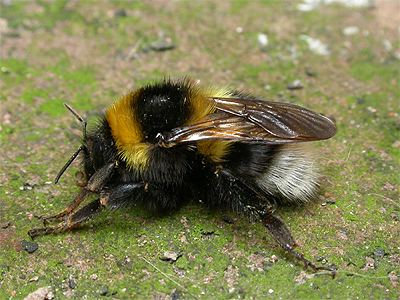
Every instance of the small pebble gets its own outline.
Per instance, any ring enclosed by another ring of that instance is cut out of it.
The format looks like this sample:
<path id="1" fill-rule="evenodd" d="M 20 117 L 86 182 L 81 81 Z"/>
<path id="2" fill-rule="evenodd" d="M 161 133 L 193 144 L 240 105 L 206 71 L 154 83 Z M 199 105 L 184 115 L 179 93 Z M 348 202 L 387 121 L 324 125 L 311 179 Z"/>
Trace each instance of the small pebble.
<path id="1" fill-rule="evenodd" d="M 68 280 L 68 287 L 71 289 L 75 289 L 76 287 L 76 282 L 75 280 L 71 275 Z"/>
<path id="2" fill-rule="evenodd" d="M 39 278 L 38 276 L 35 276 L 31 278 L 30 277 L 29 282 L 36 282 L 40 279 Z"/>
<path id="3" fill-rule="evenodd" d="M 117 9 L 113 12 L 113 16 L 116 17 L 126 17 L 127 15 L 127 13 L 125 9 Z"/>
<path id="4" fill-rule="evenodd" d="M 278 257 L 276 255 L 272 255 L 270 259 L 271 262 L 274 263 L 278 261 Z"/>
<path id="5" fill-rule="evenodd" d="M 323 256 L 319 256 L 317 259 L 317 261 L 324 265 L 327 263 L 327 259 Z"/>
<path id="6" fill-rule="evenodd" d="M 345 27 L 342 32 L 343 32 L 343 34 L 347 36 L 354 35 L 359 33 L 359 28 L 356 26 L 347 26 L 349 27 Z"/>
<path id="7" fill-rule="evenodd" d="M 235 220 L 231 217 L 226 215 L 222 217 L 222 220 L 227 223 L 230 224 L 234 224 Z"/>
<path id="8" fill-rule="evenodd" d="M 316 77 L 317 75 L 317 73 L 311 69 L 310 68 L 306 68 L 305 72 L 307 76 L 312 77 Z"/>
<path id="9" fill-rule="evenodd" d="M 365 99 L 360 97 L 359 96 L 356 100 L 357 104 L 361 104 L 360 105 L 365 103 Z"/>
<path id="10" fill-rule="evenodd" d="M 323 43 L 319 40 L 306 35 L 301 35 L 300 38 L 305 41 L 308 45 L 309 49 L 314 53 L 319 55 L 326 56 L 330 54 L 330 52 L 327 45 Z"/>
<path id="11" fill-rule="evenodd" d="M 175 252 L 171 251 L 167 251 L 159 258 L 163 261 L 166 261 L 172 263 L 176 261 L 176 260 L 182 256 L 182 254 L 180 253 Z"/>
<path id="12" fill-rule="evenodd" d="M 29 253 L 34 253 L 37 249 L 38 251 L 38 244 L 34 242 L 31 242 L 25 240 L 21 241 L 21 243 L 22 249 Z"/>
<path id="13" fill-rule="evenodd" d="M 100 288 L 99 293 L 101 296 L 106 296 L 109 292 L 109 290 L 107 286 L 104 286 Z"/>
<path id="14" fill-rule="evenodd" d="M 167 37 L 161 37 L 161 38 L 149 44 L 145 47 L 143 49 L 144 52 L 152 51 L 161 52 L 175 49 L 176 47 L 176 45 L 172 42 L 171 38 Z"/>
<path id="15" fill-rule="evenodd" d="M 287 89 L 292 90 L 304 89 L 303 88 L 304 86 L 302 84 L 300 80 L 296 80 L 291 83 L 290 82 L 287 86 Z"/>
<path id="16" fill-rule="evenodd" d="M 268 37 L 267 35 L 263 33 L 259 33 L 258 35 L 258 39 L 259 45 L 263 48 L 267 46 L 268 44 Z"/>
<path id="17" fill-rule="evenodd" d="M 92 274 L 91 276 L 90 274 L 90 279 L 93 280 L 97 280 L 98 279 L 98 275 L 96 274 Z"/>
<path id="18" fill-rule="evenodd" d="M 385 250 L 380 248 L 381 249 L 376 249 L 374 252 L 375 259 L 376 258 L 382 258 L 384 257 L 386 253 L 385 254 Z"/>
<path id="19" fill-rule="evenodd" d="M 1 223 L 0 226 L 1 229 L 6 229 L 12 224 L 9 222 L 3 222 L 5 223 Z"/>
<path id="20" fill-rule="evenodd" d="M 385 39 L 384 41 L 383 39 L 383 45 L 386 51 L 390 52 L 393 48 L 392 44 L 389 40 Z"/>
<path id="21" fill-rule="evenodd" d="M 47 287 L 42 287 L 31 293 L 24 298 L 24 300 L 39 300 L 37 299 L 44 300 L 49 300 L 54 299 L 54 294 L 52 289 L 53 288 L 49 286 Z"/>

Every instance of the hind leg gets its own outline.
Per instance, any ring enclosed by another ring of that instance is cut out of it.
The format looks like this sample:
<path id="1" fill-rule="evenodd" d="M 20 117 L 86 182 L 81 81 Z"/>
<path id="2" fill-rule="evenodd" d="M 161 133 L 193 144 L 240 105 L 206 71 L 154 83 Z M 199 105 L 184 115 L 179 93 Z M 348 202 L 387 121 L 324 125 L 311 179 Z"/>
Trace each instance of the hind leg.
<path id="1" fill-rule="evenodd" d="M 319 267 L 309 260 L 301 253 L 295 250 L 296 242 L 286 224 L 278 217 L 274 213 L 274 206 L 267 201 L 266 197 L 257 185 L 236 176 L 227 170 L 222 170 L 220 173 L 229 183 L 233 187 L 237 190 L 241 190 L 241 192 L 229 199 L 230 201 L 231 207 L 237 207 L 239 211 L 251 218 L 257 217 L 263 224 L 278 244 L 287 252 L 304 265 L 305 269 L 310 268 L 315 272 L 319 270 L 328 270 L 334 278 L 336 271 L 334 268 L 324 267 Z"/>

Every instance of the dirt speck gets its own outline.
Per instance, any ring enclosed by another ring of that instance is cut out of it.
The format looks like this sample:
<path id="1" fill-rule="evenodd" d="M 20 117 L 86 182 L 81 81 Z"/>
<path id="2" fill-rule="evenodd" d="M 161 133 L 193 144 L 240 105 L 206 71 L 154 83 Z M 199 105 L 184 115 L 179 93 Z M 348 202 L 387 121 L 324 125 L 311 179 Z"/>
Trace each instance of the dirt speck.
<path id="1" fill-rule="evenodd" d="M 375 260 L 371 257 L 366 257 L 365 262 L 366 260 L 364 268 L 361 270 L 366 271 L 367 271 L 371 269 L 375 269 Z"/>
<path id="2" fill-rule="evenodd" d="M 390 272 L 388 276 L 391 283 L 393 287 L 397 287 L 399 283 L 399 279 L 398 276 L 395 271 L 391 271 L 393 272 Z"/>
<path id="3" fill-rule="evenodd" d="M 229 293 L 233 293 L 235 291 L 235 287 L 237 284 L 239 277 L 239 270 L 236 266 L 230 265 L 227 268 L 224 273 L 224 277 L 228 287 L 228 291 Z"/>
<path id="4" fill-rule="evenodd" d="M 308 275 L 305 271 L 301 271 L 299 275 L 294 278 L 294 282 L 295 280 L 296 284 L 299 284 L 300 285 L 305 283 L 308 278 L 309 278 Z"/>
<path id="5" fill-rule="evenodd" d="M 203 278 L 203 282 L 206 284 L 208 284 L 212 282 L 217 275 L 215 272 L 211 272 L 211 273 L 207 275 Z"/>
<path id="6" fill-rule="evenodd" d="M 7 229 L 11 224 L 11 222 L 2 222 L 4 223 L 0 223 L 0 229 Z"/>
<path id="7" fill-rule="evenodd" d="M 260 254 L 252 254 L 248 257 L 247 257 L 249 264 L 246 266 L 252 270 L 250 271 L 256 271 L 263 272 L 266 259 L 266 258 Z"/>

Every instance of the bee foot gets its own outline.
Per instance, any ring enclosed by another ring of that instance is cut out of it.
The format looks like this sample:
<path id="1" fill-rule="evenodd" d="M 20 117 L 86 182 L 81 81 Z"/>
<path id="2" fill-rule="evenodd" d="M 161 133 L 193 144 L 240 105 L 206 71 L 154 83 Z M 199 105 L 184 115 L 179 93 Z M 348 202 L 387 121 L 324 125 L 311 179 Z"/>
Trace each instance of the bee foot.
<path id="1" fill-rule="evenodd" d="M 42 221 L 44 226 L 46 226 L 51 223 L 58 221 L 60 221 L 64 220 L 66 214 L 62 213 L 59 214 L 51 216 L 39 216 L 35 215 L 34 217 L 39 220 Z"/>
<path id="2" fill-rule="evenodd" d="M 337 268 L 333 265 L 328 267 L 322 266 L 318 266 L 320 267 L 315 266 L 314 265 L 315 269 L 313 267 L 314 272 L 321 271 L 321 270 L 323 271 L 327 271 L 330 276 L 331 274 L 332 278 L 333 279 L 334 279 L 337 273 Z"/>
<path id="3" fill-rule="evenodd" d="M 44 227 L 42 228 L 35 228 L 28 231 L 28 235 L 33 239 L 34 239 L 39 236 L 46 235 L 55 232 L 55 228 L 51 227 Z"/>

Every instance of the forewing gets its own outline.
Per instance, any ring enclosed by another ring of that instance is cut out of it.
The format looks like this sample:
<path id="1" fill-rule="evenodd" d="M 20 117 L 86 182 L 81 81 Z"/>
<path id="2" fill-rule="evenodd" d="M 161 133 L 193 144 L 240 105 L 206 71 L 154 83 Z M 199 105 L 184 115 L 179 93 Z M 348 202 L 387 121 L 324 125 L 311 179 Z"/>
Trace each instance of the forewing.
<path id="1" fill-rule="evenodd" d="M 208 115 L 200 122 L 187 126 L 174 129 L 167 136 L 163 136 L 162 142 L 165 146 L 170 147 L 176 144 L 207 140 L 227 140 L 254 143 L 278 144 L 320 140 L 326 139 L 331 137 L 336 133 L 336 128 L 332 120 L 322 115 L 292 104 L 252 99 L 230 98 L 212 98 L 215 104 L 216 112 Z"/>
<path id="2" fill-rule="evenodd" d="M 295 140 L 321 140 L 331 138 L 336 132 L 336 127 L 332 120 L 327 117 L 293 104 L 259 100 L 250 100 L 238 98 L 213 98 L 216 104 L 218 110 L 234 115 L 239 116 L 248 121 L 259 126 L 272 135 L 279 138 Z"/>

